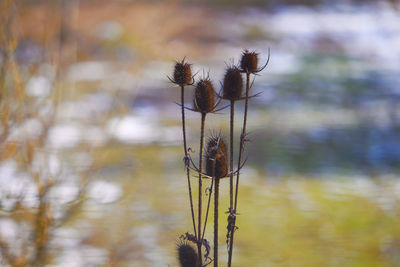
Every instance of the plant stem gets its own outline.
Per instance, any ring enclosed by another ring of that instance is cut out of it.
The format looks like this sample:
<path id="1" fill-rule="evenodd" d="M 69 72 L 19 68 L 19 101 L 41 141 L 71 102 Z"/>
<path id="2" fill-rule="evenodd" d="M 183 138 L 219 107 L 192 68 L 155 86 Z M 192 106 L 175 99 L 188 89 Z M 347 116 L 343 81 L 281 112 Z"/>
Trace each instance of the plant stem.
<path id="1" fill-rule="evenodd" d="M 236 219 L 237 209 L 238 195 L 239 181 L 241 164 L 241 160 L 244 148 L 245 138 L 246 134 L 248 103 L 249 96 L 250 82 L 250 73 L 246 71 L 246 89 L 245 106 L 244 117 L 243 122 L 242 133 L 240 137 L 240 144 L 238 160 L 238 167 L 236 179 L 235 198 L 233 212 L 234 210 L 235 216 L 233 221 L 233 225 L 231 231 L 230 242 L 228 254 L 228 267 L 231 267 L 232 259 L 233 246 L 235 227 L 236 229 Z"/>
<path id="2" fill-rule="evenodd" d="M 221 179 L 216 179 L 215 177 L 215 182 L 214 201 L 214 267 L 218 267 L 218 208 L 219 202 L 218 204 L 219 198 L 219 180 Z"/>
<path id="3" fill-rule="evenodd" d="M 207 206 L 205 218 L 205 222 L 204 223 L 202 235 L 201 239 L 204 239 L 204 236 L 206 228 L 208 218 L 209 210 L 211 199 L 211 197 L 213 189 L 214 181 L 214 177 L 212 177 L 211 182 L 211 184 L 209 194 Z"/>
<path id="4" fill-rule="evenodd" d="M 201 132 L 200 141 L 199 162 L 199 182 L 198 209 L 198 235 L 199 239 L 202 235 L 201 234 L 201 228 L 202 208 L 202 174 L 203 156 L 204 136 L 205 129 L 205 125 L 206 113 L 201 113 Z M 198 254 L 199 258 L 200 266 L 202 266 L 202 258 L 201 247 L 202 245 L 201 240 L 198 240 Z"/>
<path id="5" fill-rule="evenodd" d="M 195 221 L 194 210 L 193 205 L 192 192 L 190 178 L 190 171 L 189 164 L 188 159 L 189 161 L 187 148 L 186 133 L 185 120 L 184 99 L 184 87 L 182 84 L 181 89 L 181 105 L 182 123 L 183 141 L 184 145 L 185 165 L 187 176 L 188 187 L 190 204 L 192 219 L 193 226 L 196 239 L 197 239 L 197 235 Z"/>
<path id="6" fill-rule="evenodd" d="M 206 228 L 210 205 L 212 192 L 215 178 L 215 173 L 216 159 L 214 159 L 213 164 L 212 174 L 211 185 L 209 195 L 207 207 L 205 222 L 203 229 L 202 240 L 204 237 L 204 235 Z M 215 222 L 214 224 L 214 232 L 215 230 Z M 215 254 L 215 249 L 214 251 L 214 256 Z M 215 206 L 215 203 L 214 204 Z M 218 228 L 218 225 L 217 226 Z M 215 244 L 215 241 L 214 242 Z"/>
<path id="7" fill-rule="evenodd" d="M 230 210 L 232 210 L 233 206 L 233 175 L 234 177 L 233 170 L 233 153 L 234 125 L 234 109 L 235 101 L 233 100 L 231 100 L 230 111 Z"/>

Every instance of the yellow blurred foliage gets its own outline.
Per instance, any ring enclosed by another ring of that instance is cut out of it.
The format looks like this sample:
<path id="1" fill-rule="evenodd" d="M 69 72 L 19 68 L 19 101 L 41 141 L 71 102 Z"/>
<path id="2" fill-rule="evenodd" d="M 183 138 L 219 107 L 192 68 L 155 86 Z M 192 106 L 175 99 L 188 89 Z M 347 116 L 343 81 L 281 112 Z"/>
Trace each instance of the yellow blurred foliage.
<path id="1" fill-rule="evenodd" d="M 1 154 L 0 160 L 6 160 L 14 156 L 18 149 L 18 143 L 13 141 L 6 143 L 4 150 Z"/>

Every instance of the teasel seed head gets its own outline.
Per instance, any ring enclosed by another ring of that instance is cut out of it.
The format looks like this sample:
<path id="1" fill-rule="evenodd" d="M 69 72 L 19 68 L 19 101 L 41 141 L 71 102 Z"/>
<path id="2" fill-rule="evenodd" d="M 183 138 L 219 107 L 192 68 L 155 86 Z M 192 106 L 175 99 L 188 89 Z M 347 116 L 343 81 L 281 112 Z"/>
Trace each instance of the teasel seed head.
<path id="1" fill-rule="evenodd" d="M 240 67 L 243 72 L 253 73 L 257 73 L 258 71 L 258 53 L 257 53 L 254 51 L 251 52 L 247 50 L 245 50 L 242 55 L 240 63 Z"/>
<path id="2" fill-rule="evenodd" d="M 227 155 L 227 148 L 226 143 L 223 136 L 221 132 L 214 132 L 210 135 L 212 136 L 208 138 L 207 143 L 207 148 L 215 147 L 219 147 L 224 154 Z"/>
<path id="3" fill-rule="evenodd" d="M 206 154 L 206 174 L 211 177 L 216 177 L 214 178 L 219 179 L 227 176 L 228 170 L 228 160 L 227 147 L 224 141 L 220 135 L 216 137 L 212 137 L 208 140 Z"/>
<path id="4" fill-rule="evenodd" d="M 184 61 L 184 59 L 180 62 L 176 62 L 174 69 L 173 78 L 173 82 L 179 85 L 183 86 L 188 85 L 192 83 L 191 64 L 188 63 Z"/>
<path id="5" fill-rule="evenodd" d="M 178 259 L 181 266 L 182 267 L 198 267 L 198 256 L 196 250 L 189 243 L 185 242 L 180 242 L 177 247 L 178 253 Z"/>
<path id="6" fill-rule="evenodd" d="M 243 79 L 240 71 L 237 67 L 233 66 L 234 67 L 229 67 L 226 71 L 224 78 L 223 85 L 223 94 L 222 98 L 228 100 L 235 101 L 240 99 L 242 95 L 243 85 Z"/>
<path id="7" fill-rule="evenodd" d="M 204 78 L 206 79 L 201 79 L 197 84 L 195 88 L 194 103 L 194 109 L 199 112 L 204 113 L 208 113 L 213 111 L 215 107 L 215 97 L 214 88 L 209 78 Z"/>

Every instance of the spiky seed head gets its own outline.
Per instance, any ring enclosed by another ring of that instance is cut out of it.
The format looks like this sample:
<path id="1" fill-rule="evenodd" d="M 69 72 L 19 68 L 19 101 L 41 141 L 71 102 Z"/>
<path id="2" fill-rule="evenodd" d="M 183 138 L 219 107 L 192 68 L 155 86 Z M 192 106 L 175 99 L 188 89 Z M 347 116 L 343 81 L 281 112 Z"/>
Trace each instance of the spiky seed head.
<path id="1" fill-rule="evenodd" d="M 191 64 L 188 63 L 183 60 L 180 62 L 176 62 L 174 69 L 173 79 L 174 83 L 175 83 L 182 86 L 191 84 L 192 77 L 191 70 Z"/>
<path id="2" fill-rule="evenodd" d="M 198 265 L 198 258 L 196 250 L 189 244 L 186 242 L 180 242 L 177 247 L 178 255 L 178 259 L 181 267 L 197 267 Z"/>
<path id="3" fill-rule="evenodd" d="M 217 179 L 221 178 L 226 177 L 228 170 L 228 158 L 227 149 L 226 145 L 224 141 L 220 136 L 215 138 L 210 138 L 207 144 L 206 157 L 206 174 L 211 177 L 215 177 Z"/>
<path id="4" fill-rule="evenodd" d="M 223 85 L 223 99 L 232 100 L 230 101 L 235 101 L 240 99 L 242 95 L 243 85 L 243 79 L 240 70 L 236 67 L 229 67 L 226 71 L 224 78 Z"/>
<path id="5" fill-rule="evenodd" d="M 211 82 L 208 78 L 204 79 L 201 79 L 197 84 L 195 88 L 194 105 L 194 109 L 199 112 L 204 113 L 208 113 L 213 111 L 215 105 L 214 88 Z"/>
<path id="6" fill-rule="evenodd" d="M 254 73 L 258 72 L 258 53 L 257 53 L 254 51 L 251 52 L 247 50 L 245 50 L 242 55 L 240 65 L 242 71 L 245 72 Z"/>
<path id="7" fill-rule="evenodd" d="M 227 155 L 227 148 L 226 143 L 222 134 L 220 133 L 214 133 L 207 141 L 207 149 L 210 148 L 215 147 L 219 147 L 224 154 Z"/>

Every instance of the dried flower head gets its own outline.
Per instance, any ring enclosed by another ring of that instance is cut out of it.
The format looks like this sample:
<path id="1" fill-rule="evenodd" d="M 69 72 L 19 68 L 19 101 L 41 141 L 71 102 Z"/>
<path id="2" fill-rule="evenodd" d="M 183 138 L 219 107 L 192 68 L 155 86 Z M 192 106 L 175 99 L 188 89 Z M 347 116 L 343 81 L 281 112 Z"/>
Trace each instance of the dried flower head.
<path id="1" fill-rule="evenodd" d="M 223 93 L 222 98 L 228 100 L 235 101 L 240 99 L 242 95 L 243 85 L 243 79 L 240 70 L 236 67 L 229 67 L 226 71 L 224 78 L 223 85 Z"/>
<path id="2" fill-rule="evenodd" d="M 211 177 L 220 178 L 226 177 L 228 170 L 228 159 L 227 148 L 225 143 L 221 136 L 212 137 L 208 140 L 206 154 L 206 174 Z"/>
<path id="3" fill-rule="evenodd" d="M 245 50 L 242 54 L 241 60 L 240 63 L 240 67 L 243 72 L 253 73 L 257 73 L 259 71 L 258 68 L 258 53 L 257 53 L 254 51 L 251 52 L 247 50 Z"/>
<path id="4" fill-rule="evenodd" d="M 206 79 L 201 79 L 197 84 L 195 88 L 194 103 L 194 110 L 195 110 L 202 113 L 208 113 L 213 111 L 215 107 L 215 97 L 214 88 L 209 78 L 204 78 Z"/>
<path id="5" fill-rule="evenodd" d="M 180 62 L 176 62 L 174 69 L 173 78 L 172 82 L 174 82 L 174 83 L 182 86 L 191 84 L 192 83 L 191 64 L 188 63 L 184 61 L 184 59 Z"/>
<path id="6" fill-rule="evenodd" d="M 179 263 L 180 263 L 181 267 L 197 267 L 198 265 L 198 258 L 196 250 L 188 243 L 186 242 L 180 242 L 177 247 Z"/>
<path id="7" fill-rule="evenodd" d="M 215 132 L 210 135 L 212 136 L 208 138 L 207 143 L 207 148 L 215 147 L 219 147 L 224 154 L 227 155 L 227 149 L 225 141 L 223 136 L 221 132 Z"/>

